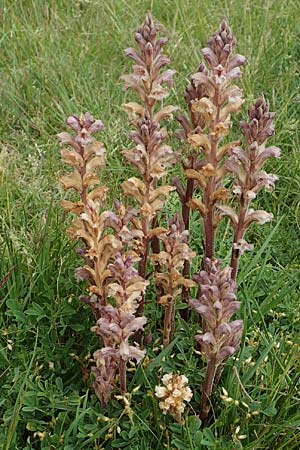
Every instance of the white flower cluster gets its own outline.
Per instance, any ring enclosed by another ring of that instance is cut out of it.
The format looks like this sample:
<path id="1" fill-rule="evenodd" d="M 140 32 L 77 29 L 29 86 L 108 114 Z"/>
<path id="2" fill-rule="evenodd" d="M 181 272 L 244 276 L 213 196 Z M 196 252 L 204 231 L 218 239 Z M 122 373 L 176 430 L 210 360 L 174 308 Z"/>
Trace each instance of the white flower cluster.
<path id="1" fill-rule="evenodd" d="M 185 402 L 189 402 L 193 396 L 191 389 L 187 386 L 188 380 L 187 376 L 170 373 L 163 376 L 162 378 L 162 382 L 164 386 L 155 386 L 155 394 L 157 398 L 161 399 L 159 406 L 162 410 L 164 414 L 169 413 L 175 416 L 180 415 L 184 412 Z"/>

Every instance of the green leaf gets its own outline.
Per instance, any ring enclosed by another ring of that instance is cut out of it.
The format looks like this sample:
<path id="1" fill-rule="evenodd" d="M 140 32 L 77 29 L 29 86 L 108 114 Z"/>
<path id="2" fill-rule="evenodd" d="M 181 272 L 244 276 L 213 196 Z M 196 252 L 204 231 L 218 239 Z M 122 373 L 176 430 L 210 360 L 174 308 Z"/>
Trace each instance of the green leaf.
<path id="1" fill-rule="evenodd" d="M 57 377 L 55 381 L 55 383 L 58 389 L 62 392 L 63 392 L 63 382 L 61 378 L 62 377 Z"/>
<path id="2" fill-rule="evenodd" d="M 116 439 L 115 439 L 111 442 L 111 446 L 114 448 L 122 448 L 126 446 L 127 446 L 128 442 L 124 442 L 124 440 L 120 438 Z"/>
<path id="3" fill-rule="evenodd" d="M 149 365 L 148 366 L 146 370 L 146 374 L 149 375 L 150 372 L 156 367 L 161 364 L 164 357 L 168 356 L 171 352 L 178 339 L 178 337 L 174 339 L 173 340 Z"/>
<path id="4" fill-rule="evenodd" d="M 271 404 L 271 405 L 267 407 L 267 408 L 262 411 L 266 416 L 271 417 L 275 416 L 277 414 L 277 410 L 275 406 Z"/>
<path id="5" fill-rule="evenodd" d="M 73 330 L 77 332 L 83 331 L 86 330 L 87 327 L 83 324 L 72 324 L 71 323 L 70 328 Z"/>
<path id="6" fill-rule="evenodd" d="M 6 366 L 9 365 L 9 360 L 7 359 L 7 355 L 5 349 L 2 347 L 0 347 L 0 367 Z"/>
<path id="7" fill-rule="evenodd" d="M 186 443 L 177 438 L 173 438 L 172 440 L 172 444 L 174 447 L 174 448 L 182 450 L 190 450 L 190 446 Z"/>
<path id="8" fill-rule="evenodd" d="M 199 431 L 196 432 L 193 438 L 194 444 L 198 446 L 200 446 L 202 444 L 203 436 L 203 432 L 199 430 Z"/>
<path id="9" fill-rule="evenodd" d="M 201 420 L 198 417 L 194 416 L 188 416 L 186 420 L 186 423 L 188 427 L 191 434 L 195 434 L 200 428 L 201 424 Z"/>
<path id="10" fill-rule="evenodd" d="M 44 309 L 38 304 L 37 303 L 33 303 L 30 308 L 28 308 L 25 312 L 25 314 L 33 316 L 36 316 L 40 318 L 47 317 L 47 316 Z"/>
<path id="11" fill-rule="evenodd" d="M 183 310 L 188 308 L 188 307 L 187 303 L 179 303 L 175 305 L 175 310 Z"/>
<path id="12" fill-rule="evenodd" d="M 207 429 L 204 429 L 203 434 L 204 437 L 201 442 L 202 445 L 205 445 L 209 447 L 214 447 L 215 445 L 215 438 L 211 430 Z"/>
<path id="13" fill-rule="evenodd" d="M 26 321 L 26 317 L 23 311 L 22 305 L 19 300 L 13 299 L 8 299 L 6 303 L 8 310 L 6 313 L 7 316 L 14 316 L 17 320 L 18 321 L 22 322 Z"/>

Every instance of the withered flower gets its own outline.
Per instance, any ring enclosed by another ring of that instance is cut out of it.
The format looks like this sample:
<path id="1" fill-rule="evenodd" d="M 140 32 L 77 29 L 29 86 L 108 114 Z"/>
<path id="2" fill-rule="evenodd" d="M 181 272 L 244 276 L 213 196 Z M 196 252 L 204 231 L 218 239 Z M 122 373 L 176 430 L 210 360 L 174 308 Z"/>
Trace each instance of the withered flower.
<path id="1" fill-rule="evenodd" d="M 96 170 L 103 166 L 105 157 L 103 145 L 95 140 L 93 134 L 103 128 L 102 122 L 95 119 L 89 114 L 78 116 L 74 115 L 67 120 L 68 125 L 77 133 L 74 137 L 65 132 L 59 135 L 61 142 L 72 147 L 72 150 L 62 149 L 63 160 L 74 168 L 74 172 L 61 178 L 64 189 L 73 189 L 79 193 L 80 200 L 75 203 L 68 201 L 63 202 L 64 209 L 77 215 L 68 231 L 72 238 L 83 242 L 85 246 L 77 251 L 85 261 L 85 266 L 77 269 L 75 275 L 78 280 L 88 280 L 88 295 L 81 296 L 81 300 L 89 304 L 95 315 L 97 323 L 93 330 L 101 339 L 103 347 L 94 353 L 96 366 L 91 369 L 96 378 L 93 384 L 96 394 L 103 405 L 107 403 L 115 386 L 115 375 L 119 371 L 121 392 L 126 393 L 126 362 L 133 358 L 139 361 L 145 354 L 138 346 L 129 345 L 128 340 L 131 335 L 142 328 L 146 322 L 146 317 L 135 318 L 135 313 L 146 286 L 147 282 L 139 276 L 133 264 L 139 259 L 133 242 L 141 240 L 141 231 L 137 229 L 131 230 L 131 225 L 138 212 L 132 207 L 125 208 L 121 202 L 115 201 L 116 211 L 101 211 L 107 189 L 105 186 L 98 186 L 99 180 Z M 108 303 L 108 297 L 114 300 L 115 306 Z"/>
<path id="2" fill-rule="evenodd" d="M 89 303 L 96 317 L 99 317 L 99 304 L 105 304 L 105 283 L 110 273 L 107 268 L 108 263 L 115 253 L 121 246 L 119 239 L 112 235 L 106 235 L 106 228 L 107 212 L 100 213 L 100 209 L 105 199 L 108 188 L 104 186 L 99 186 L 99 179 L 97 171 L 105 165 L 105 152 L 103 144 L 95 139 L 93 135 L 104 128 L 102 121 L 94 119 L 91 114 L 86 113 L 79 116 L 73 115 L 67 119 L 68 126 L 76 132 L 75 136 L 65 132 L 58 135 L 62 145 L 68 145 L 73 149 L 63 148 L 61 152 L 64 162 L 73 168 L 73 172 L 60 178 L 61 183 L 66 190 L 73 189 L 78 193 L 80 200 L 76 202 L 63 200 L 62 205 L 67 213 L 73 213 L 77 216 L 73 221 L 68 231 L 71 237 L 76 240 L 80 240 L 85 244 L 84 248 L 77 250 L 87 264 L 83 267 L 76 270 L 76 279 L 87 279 L 90 283 L 89 292 L 89 297 L 83 297 L 84 302 Z"/>

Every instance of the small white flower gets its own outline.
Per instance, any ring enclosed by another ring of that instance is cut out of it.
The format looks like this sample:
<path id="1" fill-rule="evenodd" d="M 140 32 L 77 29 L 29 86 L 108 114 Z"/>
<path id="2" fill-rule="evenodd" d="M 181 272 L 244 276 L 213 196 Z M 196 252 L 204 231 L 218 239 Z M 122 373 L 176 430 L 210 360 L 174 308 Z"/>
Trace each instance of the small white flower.
<path id="1" fill-rule="evenodd" d="M 172 378 L 173 374 L 171 373 L 169 374 L 165 374 L 162 378 L 162 380 L 163 384 L 167 385 L 168 383 Z"/>
<path id="2" fill-rule="evenodd" d="M 167 393 L 167 389 L 164 387 L 160 386 L 156 386 L 155 389 L 155 394 L 157 398 L 161 398 L 165 397 L 166 393 Z"/>

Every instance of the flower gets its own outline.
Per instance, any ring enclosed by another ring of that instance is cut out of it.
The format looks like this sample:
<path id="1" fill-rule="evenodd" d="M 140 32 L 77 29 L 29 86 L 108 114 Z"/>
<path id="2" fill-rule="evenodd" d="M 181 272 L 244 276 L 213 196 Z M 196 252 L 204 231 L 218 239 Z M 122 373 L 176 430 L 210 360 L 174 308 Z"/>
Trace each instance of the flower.
<path id="1" fill-rule="evenodd" d="M 175 417 L 180 418 L 182 413 L 183 413 L 186 405 L 185 402 L 189 402 L 193 396 L 191 389 L 187 386 L 188 380 L 187 376 L 170 373 L 166 374 L 162 377 L 162 382 L 165 386 L 155 386 L 155 396 L 160 399 L 159 406 L 162 410 L 163 414 L 169 413 Z"/>

